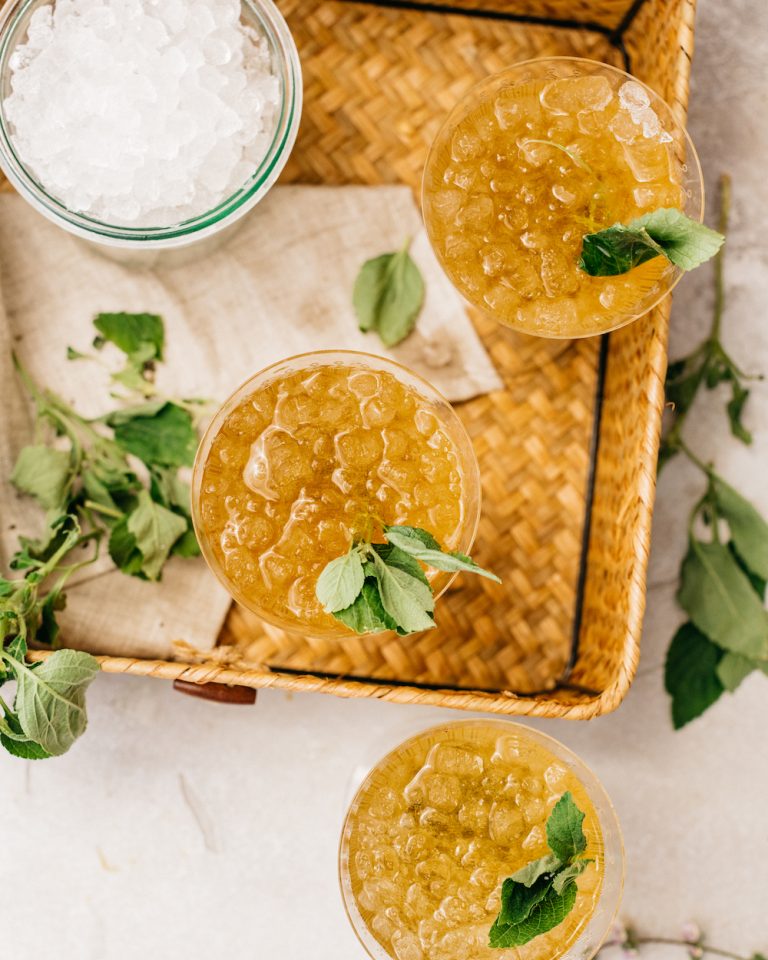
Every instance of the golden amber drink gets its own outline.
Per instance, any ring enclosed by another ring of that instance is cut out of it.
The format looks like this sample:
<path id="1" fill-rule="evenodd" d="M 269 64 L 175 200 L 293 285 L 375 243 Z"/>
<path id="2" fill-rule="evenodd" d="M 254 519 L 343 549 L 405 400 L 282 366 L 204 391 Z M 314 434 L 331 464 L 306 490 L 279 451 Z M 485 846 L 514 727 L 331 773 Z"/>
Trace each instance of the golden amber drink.
<path id="1" fill-rule="evenodd" d="M 592 277 L 578 269 L 583 237 L 660 208 L 673 207 L 700 221 L 703 215 L 703 185 L 695 149 L 669 107 L 654 92 L 620 70 L 589 60 L 553 58 L 522 63 L 477 85 L 452 111 L 433 143 L 424 172 L 422 202 L 427 231 L 439 260 L 456 287 L 471 303 L 518 331 L 549 337 L 577 337 L 606 332 L 639 317 L 653 307 L 676 283 L 682 272 L 661 256 L 617 277 Z"/>
<path id="2" fill-rule="evenodd" d="M 555 960 L 564 956 L 587 960 L 597 952 L 618 909 L 623 881 L 623 849 L 619 825 L 606 793 L 589 769 L 563 745 L 525 726 L 495 720 L 471 720 L 444 724 L 412 737 L 377 763 L 360 787 L 347 814 L 340 847 L 340 879 L 345 906 L 356 933 L 371 957 L 381 960 Z M 498 912 L 502 882 L 526 864 L 549 853 L 545 823 L 556 802 L 567 791 L 585 815 L 583 829 L 588 845 L 583 855 L 593 860 L 578 879 L 578 891 L 573 909 L 559 926 L 514 949 L 489 948 L 488 933 Z"/>
<path id="3" fill-rule="evenodd" d="M 428 529 L 446 549 L 469 553 L 478 520 L 480 499 L 478 469 L 469 438 L 449 403 L 426 381 L 392 361 L 357 352 L 337 351 L 300 355 L 269 367 L 241 386 L 215 416 L 200 445 L 193 474 L 193 513 L 196 532 L 209 565 L 237 600 L 274 625 L 315 635 L 345 635 L 349 629 L 323 610 L 314 592 L 318 577 L 328 563 L 346 552 L 354 539 L 382 540 L 383 525 L 401 524 Z M 427 570 L 435 593 L 441 592 L 453 577 Z"/>

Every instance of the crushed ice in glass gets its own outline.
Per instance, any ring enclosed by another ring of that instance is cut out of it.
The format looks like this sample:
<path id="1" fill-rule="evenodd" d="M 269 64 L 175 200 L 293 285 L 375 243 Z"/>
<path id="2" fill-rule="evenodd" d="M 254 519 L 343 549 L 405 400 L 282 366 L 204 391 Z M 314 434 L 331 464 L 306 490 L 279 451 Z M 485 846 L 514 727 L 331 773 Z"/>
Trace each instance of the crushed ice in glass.
<path id="1" fill-rule="evenodd" d="M 281 90 L 266 40 L 240 22 L 240 0 L 62 0 L 40 7 L 32 14 L 25 42 L 11 55 L 11 92 L 4 104 L 15 148 L 28 169 L 50 194 L 70 209 L 115 226 L 168 227 L 211 210 L 246 183 L 268 151 L 275 124 Z"/>

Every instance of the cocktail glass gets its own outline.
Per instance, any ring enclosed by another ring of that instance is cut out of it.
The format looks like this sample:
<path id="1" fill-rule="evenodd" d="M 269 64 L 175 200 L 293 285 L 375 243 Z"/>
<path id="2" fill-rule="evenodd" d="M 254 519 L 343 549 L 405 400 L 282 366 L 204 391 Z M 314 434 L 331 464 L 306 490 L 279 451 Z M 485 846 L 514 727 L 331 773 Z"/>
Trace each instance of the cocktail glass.
<path id="1" fill-rule="evenodd" d="M 528 727 L 502 720 L 483 719 L 452 722 L 427 729 L 405 741 L 376 764 L 359 787 L 344 821 L 339 856 L 340 885 L 347 914 L 361 943 L 372 960 L 580 960 L 590 960 L 600 948 L 618 911 L 623 884 L 624 860 L 620 828 L 610 800 L 593 772 L 564 745 Z M 489 948 L 488 933 L 499 910 L 502 881 L 528 863 L 549 853 L 544 824 L 556 801 L 568 790 L 584 816 L 585 856 L 594 860 L 578 878 L 575 905 L 561 924 L 514 949 Z"/>
<path id="2" fill-rule="evenodd" d="M 425 167 L 422 190 L 423 218 L 436 255 L 455 286 L 471 304 L 516 330 L 545 337 L 568 338 L 599 334 L 622 326 L 650 311 L 679 282 L 681 270 L 659 256 L 619 277 L 592 277 L 577 268 L 583 236 L 620 223 L 626 223 L 657 208 L 676 207 L 695 220 L 703 219 L 704 191 L 698 157 L 678 115 L 655 92 L 621 70 L 595 61 L 563 57 L 527 61 L 491 77 L 472 88 L 451 112 L 433 142 Z"/>
<path id="3" fill-rule="evenodd" d="M 192 505 L 195 529 L 208 565 L 237 601 L 277 627 L 315 636 L 349 636 L 349 629 L 322 609 L 315 594 L 316 580 L 327 563 L 345 553 L 353 539 L 380 540 L 383 524 L 403 524 L 428 529 L 446 549 L 470 553 L 481 509 L 479 472 L 471 441 L 448 401 L 420 376 L 388 359 L 354 351 L 323 351 L 295 356 L 266 368 L 239 387 L 215 415 L 199 447 L 193 472 Z M 455 575 L 426 570 L 436 597 L 445 590 Z"/>

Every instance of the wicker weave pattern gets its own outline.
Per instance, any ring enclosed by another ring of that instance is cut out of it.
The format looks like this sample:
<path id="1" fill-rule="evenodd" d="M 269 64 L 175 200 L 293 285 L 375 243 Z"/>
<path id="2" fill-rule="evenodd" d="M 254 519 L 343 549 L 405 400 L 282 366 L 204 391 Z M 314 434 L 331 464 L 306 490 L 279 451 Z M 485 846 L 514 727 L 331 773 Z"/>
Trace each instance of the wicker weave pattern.
<path id="1" fill-rule="evenodd" d="M 476 549 L 478 560 L 503 574 L 502 588 L 476 580 L 463 582 L 439 604 L 440 630 L 404 641 L 354 637 L 336 644 L 267 631 L 245 612 L 234 608 L 214 657 L 177 663 L 103 658 L 106 671 L 361 696 L 512 714 L 588 718 L 616 708 L 629 686 L 638 654 L 666 357 L 667 303 L 643 320 L 610 336 L 583 604 L 576 606 L 600 342 L 592 340 L 566 344 L 518 337 L 479 317 L 475 321 L 507 387 L 503 392 L 463 405 L 460 411 L 476 445 L 484 482 L 484 512 Z M 305 111 L 299 142 L 285 177 L 310 182 L 418 183 L 426 149 L 444 113 L 473 82 L 518 60 L 545 55 L 577 55 L 621 64 L 621 53 L 603 32 L 535 26 L 473 16 L 390 9 L 339 0 L 278 0 L 300 47 L 305 75 Z M 624 39 L 637 73 L 685 112 L 694 7 L 693 0 L 645 0 Z M 463 0 L 451 4 L 598 22 L 613 29 L 635 5 L 625 0 Z M 577 662 L 568 674 L 573 622 L 580 623 Z"/>

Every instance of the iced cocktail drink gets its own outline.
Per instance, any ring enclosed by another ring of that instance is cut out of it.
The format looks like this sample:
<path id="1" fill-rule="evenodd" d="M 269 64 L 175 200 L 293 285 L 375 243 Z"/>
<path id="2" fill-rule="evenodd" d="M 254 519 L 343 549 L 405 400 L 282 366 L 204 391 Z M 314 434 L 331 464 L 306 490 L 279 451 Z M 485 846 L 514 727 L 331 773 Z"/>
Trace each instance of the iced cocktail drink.
<path id="1" fill-rule="evenodd" d="M 355 539 L 380 540 L 384 525 L 399 524 L 428 529 L 447 549 L 469 552 L 480 511 L 478 469 L 468 436 L 449 404 L 429 384 L 394 362 L 360 353 L 339 351 L 307 354 L 274 365 L 245 383 L 218 412 L 201 443 L 194 470 L 193 507 L 196 531 L 210 566 L 237 600 L 275 625 L 316 635 L 348 633 L 348 628 L 324 611 L 316 595 L 317 579 L 328 562 L 344 554 Z M 439 594 L 452 577 L 428 570 L 434 592 Z"/>
<path id="2" fill-rule="evenodd" d="M 340 848 L 340 879 L 347 912 L 362 943 L 375 960 L 554 960 L 566 956 L 591 957 L 600 946 L 618 907 L 623 879 L 623 856 L 620 832 L 610 802 L 594 776 L 567 748 L 531 729 L 504 721 L 482 720 L 451 723 L 425 731 L 402 744 L 377 764 L 356 794 L 346 818 Z M 583 814 L 585 868 L 574 881 L 573 906 L 563 921 L 515 949 L 491 948 L 489 932 L 499 912 L 503 882 L 528 864 L 549 854 L 547 822 L 556 804 L 567 794 Z"/>
<path id="3" fill-rule="evenodd" d="M 592 277 L 578 268 L 583 237 L 661 208 L 678 208 L 696 220 L 702 216 L 702 183 L 695 151 L 669 107 L 647 87 L 621 71 L 595 62 L 564 57 L 522 63 L 477 85 L 453 110 L 435 139 L 426 164 L 423 183 L 423 214 L 432 245 L 447 274 L 467 300 L 503 323 L 524 332 L 551 337 L 584 336 L 608 331 L 644 314 L 670 291 L 681 271 L 660 256 L 618 277 Z"/>

